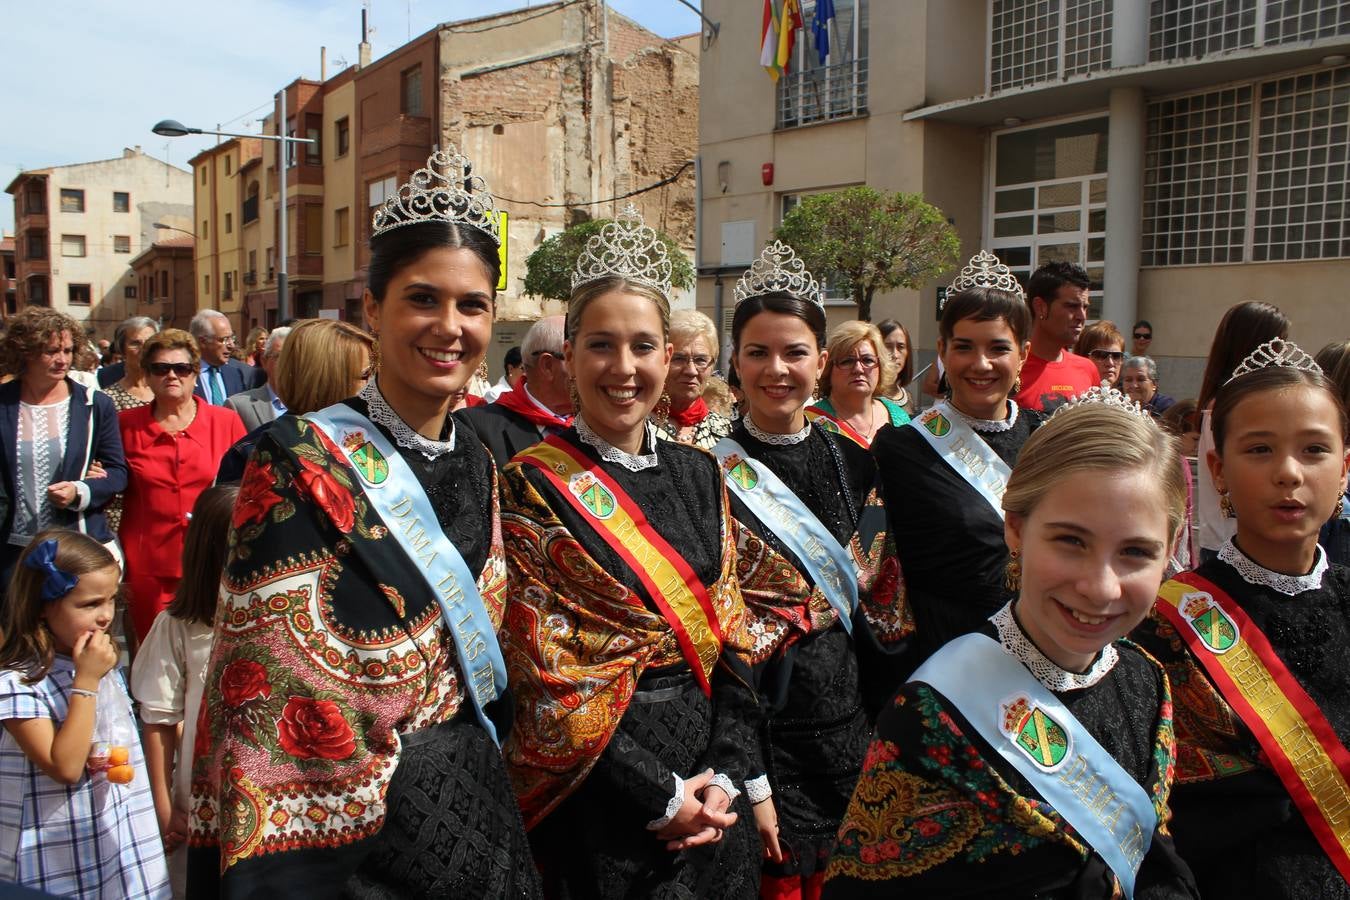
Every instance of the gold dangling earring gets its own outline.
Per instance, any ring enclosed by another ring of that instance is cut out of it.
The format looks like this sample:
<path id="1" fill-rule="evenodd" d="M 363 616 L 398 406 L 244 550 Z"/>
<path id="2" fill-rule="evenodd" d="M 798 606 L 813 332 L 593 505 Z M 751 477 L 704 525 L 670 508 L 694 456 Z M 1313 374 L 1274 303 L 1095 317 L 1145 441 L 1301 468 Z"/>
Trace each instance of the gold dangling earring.
<path id="1" fill-rule="evenodd" d="M 1022 570 L 1019 550 L 1014 549 L 1009 551 L 1009 559 L 1005 568 L 1005 587 L 1012 593 L 1020 593 Z"/>
<path id="2" fill-rule="evenodd" d="M 581 406 L 580 397 L 575 378 L 569 378 L 567 382 L 568 386 L 569 395 L 572 405 L 573 416 L 581 414 Z"/>
<path id="3" fill-rule="evenodd" d="M 381 362 L 380 343 L 379 332 L 371 332 L 372 344 L 370 349 L 371 369 L 374 373 L 379 370 Z"/>
<path id="4" fill-rule="evenodd" d="M 1219 503 L 1222 516 L 1227 519 L 1236 519 L 1236 512 L 1228 492 L 1225 491 L 1220 494 Z"/>
<path id="5" fill-rule="evenodd" d="M 669 421 L 672 399 L 667 391 L 664 390 L 652 412 L 650 418 L 658 424 L 664 424 Z"/>

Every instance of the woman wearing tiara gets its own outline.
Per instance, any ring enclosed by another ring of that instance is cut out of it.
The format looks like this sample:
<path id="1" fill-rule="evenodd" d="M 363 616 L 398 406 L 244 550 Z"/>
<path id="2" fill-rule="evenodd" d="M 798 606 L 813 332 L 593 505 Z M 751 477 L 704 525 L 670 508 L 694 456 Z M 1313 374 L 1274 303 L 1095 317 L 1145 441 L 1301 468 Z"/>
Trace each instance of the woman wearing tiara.
<path id="1" fill-rule="evenodd" d="M 259 442 L 243 479 L 234 517 L 206 695 L 201 706 L 190 831 L 189 896 L 539 896 L 539 884 L 499 747 L 511 721 L 504 666 L 496 634 L 505 604 L 506 564 L 500 533 L 494 466 L 484 446 L 449 415 L 452 397 L 471 376 L 489 343 L 498 275 L 498 219 L 486 186 L 462 156 L 440 151 L 374 214 L 365 317 L 377 340 L 377 375 L 358 396 L 302 417 L 284 416 Z"/>
<path id="2" fill-rule="evenodd" d="M 505 631 L 508 668 L 516 703 L 515 728 L 505 751 L 549 896 L 564 898 L 670 897 L 745 898 L 756 896 L 759 880 L 758 852 L 740 788 L 750 773 L 758 716 L 749 668 L 741 655 L 749 645 L 727 499 L 715 458 L 702 449 L 657 438 L 648 417 L 661 394 L 672 350 L 668 337 L 670 264 L 660 240 L 631 207 L 591 239 L 577 263 L 566 322 L 564 356 L 576 387 L 574 426 L 518 454 L 503 474 L 503 525 L 512 577 Z"/>
<path id="3" fill-rule="evenodd" d="M 825 898 L 921 897 L 1192 898 L 1200 894 L 1166 832 L 1174 745 L 1168 682 L 1159 663 L 1122 638 L 1147 615 L 1164 573 L 1172 538 L 1184 517 L 1185 495 L 1175 440 L 1117 392 L 1092 389 L 1085 398 L 1063 408 L 1029 439 L 1001 498 L 1015 597 L 972 633 L 956 638 L 927 660 L 881 714 L 831 859 L 824 891 Z"/>
<path id="4" fill-rule="evenodd" d="M 1001 496 L 1023 445 L 1043 419 L 1040 413 L 1023 410 L 1011 399 L 1027 349 L 1030 318 L 1022 289 L 1009 270 L 987 251 L 976 255 L 950 286 L 939 329 L 938 349 L 948 387 L 947 396 L 906 427 L 882 429 L 872 446 L 887 497 L 904 499 L 888 504 L 889 529 L 896 546 L 917 633 L 892 676 L 894 688 L 921 661 L 952 638 L 975 629 L 1012 597 L 1003 576 L 1007 556 Z"/>
<path id="5" fill-rule="evenodd" d="M 839 822 L 858 776 L 871 725 L 862 701 L 857 647 L 876 648 L 872 630 L 901 630 L 898 571 L 893 557 L 881 565 L 885 523 L 875 462 L 857 443 L 808 422 L 803 409 L 829 360 L 824 345 L 825 316 L 817 283 L 790 248 L 778 241 L 768 246 L 736 286 L 732 336 L 735 366 L 746 398 L 746 413 L 714 451 L 722 462 L 731 496 L 741 583 L 755 641 L 751 653 L 766 721 L 761 733 L 764 773 L 746 785 L 766 849 L 763 897 L 817 897 Z"/>
<path id="6" fill-rule="evenodd" d="M 1206 460 L 1224 509 L 1237 529 L 1213 559 L 1163 585 L 1153 614 L 1136 636 L 1164 662 L 1173 686 L 1178 747 L 1173 832 L 1206 897 L 1347 898 L 1350 892 L 1350 698 L 1350 570 L 1328 563 L 1317 542 L 1321 525 L 1338 509 L 1347 468 L 1346 415 L 1337 393 L 1310 357 L 1290 343 L 1277 339 L 1258 347 L 1217 390 L 1210 420 L 1215 448 Z"/>

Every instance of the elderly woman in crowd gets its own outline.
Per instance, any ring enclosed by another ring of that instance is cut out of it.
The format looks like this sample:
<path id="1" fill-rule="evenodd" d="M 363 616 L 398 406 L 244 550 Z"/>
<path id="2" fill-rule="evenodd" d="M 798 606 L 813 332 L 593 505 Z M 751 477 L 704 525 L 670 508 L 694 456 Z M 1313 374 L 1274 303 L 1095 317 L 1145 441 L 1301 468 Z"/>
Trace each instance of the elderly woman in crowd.
<path id="1" fill-rule="evenodd" d="M 117 413 L 112 401 L 69 377 L 78 342 L 84 343 L 83 327 L 69 316 L 46 307 L 30 306 L 10 319 L 0 350 L 4 370 L 15 378 L 0 387 L 0 475 L 9 503 L 0 526 L 0 575 L 7 584 L 9 571 L 25 546 L 39 531 L 56 526 L 77 529 L 106 544 L 113 540 L 103 508 L 126 485 L 127 471 L 117 429 Z"/>
<path id="2" fill-rule="evenodd" d="M 113 349 L 122 358 L 123 374 L 121 378 L 104 389 L 115 405 L 119 412 L 148 404 L 153 400 L 153 395 L 147 382 L 141 360 L 143 345 L 159 330 L 155 320 L 144 316 L 135 316 L 123 321 L 114 332 Z"/>
<path id="3" fill-rule="evenodd" d="M 885 351 L 881 333 L 875 325 L 861 321 L 847 321 L 835 328 L 828 341 L 829 370 L 818 386 L 823 398 L 807 409 L 807 415 L 828 430 L 843 434 L 866 449 L 882 426 L 889 424 L 899 426 L 910 422 L 909 416 L 899 404 L 884 395 L 896 381 L 896 369 L 891 354 Z"/>
<path id="4" fill-rule="evenodd" d="M 718 356 L 717 334 L 713 323 L 706 315 L 693 310 L 680 310 L 671 313 L 670 338 L 674 348 L 665 383 L 665 395 L 670 402 L 659 404 L 654 414 L 659 437 L 691 444 L 708 450 L 730 431 L 731 423 L 727 416 L 711 410 L 703 396 Z"/>
<path id="5" fill-rule="evenodd" d="M 907 389 L 914 376 L 914 359 L 912 343 L 907 328 L 897 319 L 887 319 L 876 325 L 882 337 L 885 351 L 890 354 L 892 361 L 896 368 L 896 376 L 890 389 L 885 393 L 885 397 L 901 406 L 911 418 L 918 410 L 918 397 Z"/>
<path id="6" fill-rule="evenodd" d="M 1148 356 L 1134 356 L 1124 362 L 1121 379 L 1122 390 L 1133 400 L 1139 403 L 1154 417 L 1158 417 L 1177 401 L 1158 392 L 1158 375 L 1156 363 Z"/>
<path id="7" fill-rule="evenodd" d="M 129 472 L 120 533 L 126 558 L 126 584 L 129 590 L 129 610 L 137 637 L 143 639 L 158 613 L 168 605 L 182 576 L 181 556 L 189 515 L 198 495 L 213 482 L 222 456 L 244 433 L 242 422 L 233 410 L 209 404 L 193 396 L 202 360 L 195 338 L 181 329 L 168 329 L 151 337 L 141 349 L 141 359 L 154 400 L 149 404 L 120 413 L 120 429 Z"/>
<path id="8" fill-rule="evenodd" d="M 303 320 L 289 331 L 269 382 L 291 415 L 303 415 L 322 409 L 355 395 L 365 387 L 372 374 L 371 362 L 374 339 L 370 334 L 346 322 L 328 319 Z M 217 483 L 236 483 L 241 480 L 250 455 L 261 436 L 273 423 L 267 422 L 254 429 L 232 446 L 221 461 L 217 477 Z"/>
<path id="9" fill-rule="evenodd" d="M 1112 321 L 1102 320 L 1084 328 L 1072 352 L 1088 358 L 1096 367 L 1101 380 L 1113 386 L 1117 384 L 1120 377 L 1124 358 L 1124 339 L 1117 326 Z"/>

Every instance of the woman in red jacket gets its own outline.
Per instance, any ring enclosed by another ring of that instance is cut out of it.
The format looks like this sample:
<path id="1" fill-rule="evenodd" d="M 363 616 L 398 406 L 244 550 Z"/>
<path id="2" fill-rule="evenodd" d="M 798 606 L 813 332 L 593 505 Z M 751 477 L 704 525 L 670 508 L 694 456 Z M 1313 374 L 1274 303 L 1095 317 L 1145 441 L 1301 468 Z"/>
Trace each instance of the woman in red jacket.
<path id="1" fill-rule="evenodd" d="M 222 456 L 246 432 L 238 415 L 229 408 L 207 404 L 192 396 L 201 366 L 199 348 L 191 335 L 179 329 L 166 329 L 145 342 L 141 358 L 154 399 L 149 405 L 121 412 L 119 422 L 129 473 L 120 536 L 125 554 L 130 616 L 138 638 L 143 638 L 158 612 L 167 607 L 182 575 L 181 554 L 190 512 L 199 494 L 213 483 Z"/>

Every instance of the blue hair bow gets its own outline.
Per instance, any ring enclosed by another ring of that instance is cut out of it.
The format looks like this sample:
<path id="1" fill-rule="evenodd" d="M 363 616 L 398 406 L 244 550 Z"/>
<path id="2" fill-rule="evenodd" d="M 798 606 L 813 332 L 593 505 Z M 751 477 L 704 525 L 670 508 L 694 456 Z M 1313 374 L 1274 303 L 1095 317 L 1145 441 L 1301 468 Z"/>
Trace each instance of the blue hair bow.
<path id="1" fill-rule="evenodd" d="M 36 545 L 24 559 L 24 565 L 33 570 L 46 573 L 41 590 L 41 597 L 44 602 L 50 602 L 60 599 L 72 591 L 78 582 L 78 578 L 62 570 L 55 564 L 58 542 L 49 538 Z"/>

